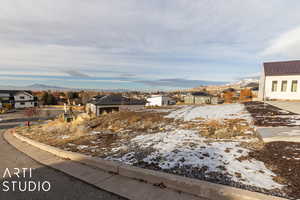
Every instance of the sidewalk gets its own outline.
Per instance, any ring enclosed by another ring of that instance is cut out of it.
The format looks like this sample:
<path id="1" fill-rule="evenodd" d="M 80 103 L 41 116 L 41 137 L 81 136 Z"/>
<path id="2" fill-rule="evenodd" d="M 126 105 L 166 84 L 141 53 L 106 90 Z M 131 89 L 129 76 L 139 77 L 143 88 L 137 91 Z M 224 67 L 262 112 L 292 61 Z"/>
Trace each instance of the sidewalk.
<path id="1" fill-rule="evenodd" d="M 281 141 L 294 142 L 300 142 L 300 127 L 298 126 L 294 127 L 258 127 L 257 130 L 265 142 Z M 300 114 L 300 102 L 279 101 L 268 101 L 265 103 L 267 103 L 274 106 L 279 108 L 285 110 L 298 114 Z"/>
<path id="2" fill-rule="evenodd" d="M 284 110 L 285 110 L 299 114 L 300 114 L 300 102 L 284 101 L 267 101 L 265 102 L 271 105 L 275 106 Z"/>
<path id="3" fill-rule="evenodd" d="M 1 183 L 4 181 L 20 181 L 25 182 L 32 181 L 36 183 L 39 182 L 49 181 L 51 184 L 51 190 L 46 192 L 42 191 L 38 192 L 27 191 L 21 192 L 19 190 L 13 191 L 10 184 L 10 190 L 6 192 L 3 192 L 4 187 L 1 188 L 0 195 L 0 199 L 6 200 L 15 199 L 23 200 L 28 199 L 34 199 L 51 200 L 55 199 L 74 200 L 74 199 L 79 200 L 95 199 L 100 200 L 124 200 L 126 199 L 111 193 L 97 188 L 80 180 L 57 170 L 41 164 L 37 162 L 18 150 L 8 143 L 7 143 L 3 137 L 3 132 L 5 131 L 0 131 L 0 157 L 1 163 L 0 167 L 1 179 Z M 32 169 L 32 177 L 29 177 L 28 174 L 24 177 L 18 177 L 15 175 L 2 177 L 6 168 L 11 170 L 15 168 L 21 169 L 28 168 Z"/>
<path id="4" fill-rule="evenodd" d="M 291 142 L 300 142 L 300 128 L 298 127 L 259 127 L 261 128 L 257 128 L 257 130 L 261 136 L 264 142 L 284 141 Z"/>

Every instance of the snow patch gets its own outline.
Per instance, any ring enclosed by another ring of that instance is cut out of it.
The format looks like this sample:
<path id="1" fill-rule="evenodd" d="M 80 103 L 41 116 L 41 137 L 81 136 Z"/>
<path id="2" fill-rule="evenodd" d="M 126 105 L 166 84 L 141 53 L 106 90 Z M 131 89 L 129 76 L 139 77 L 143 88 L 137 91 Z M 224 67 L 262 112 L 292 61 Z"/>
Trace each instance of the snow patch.
<path id="1" fill-rule="evenodd" d="M 185 121 L 188 121 L 193 120 L 197 118 L 212 119 L 227 119 L 242 118 L 247 120 L 251 120 L 251 116 L 250 115 L 245 109 L 244 105 L 240 104 L 224 104 L 222 105 L 216 105 L 194 106 L 186 106 L 180 109 L 176 110 L 172 112 L 168 115 L 165 117 L 169 118 L 182 119 Z"/>
<path id="2" fill-rule="evenodd" d="M 143 161 L 149 164 L 157 164 L 161 169 L 190 168 L 200 168 L 205 166 L 209 169 L 205 170 L 205 175 L 211 172 L 221 173 L 229 177 L 234 181 L 253 186 L 269 189 L 281 188 L 281 185 L 273 181 L 273 177 L 276 175 L 265 167 L 264 163 L 253 159 L 238 159 L 241 157 L 247 157 L 249 150 L 239 146 L 241 142 L 206 142 L 205 138 L 201 137 L 197 132 L 189 130 L 175 130 L 168 132 L 160 132 L 155 134 L 141 135 L 136 137 L 131 140 L 132 144 L 141 149 L 151 148 L 155 150 L 143 159 Z M 133 164 L 137 162 L 135 156 L 135 152 L 130 152 L 118 158 L 114 157 L 113 159 L 129 164 Z"/>
<path id="3" fill-rule="evenodd" d="M 71 137 L 68 135 L 63 135 L 59 137 L 62 139 L 67 139 Z"/>
<path id="4" fill-rule="evenodd" d="M 90 147 L 86 145 L 78 145 L 76 148 L 79 150 L 82 150 L 88 148 Z"/>

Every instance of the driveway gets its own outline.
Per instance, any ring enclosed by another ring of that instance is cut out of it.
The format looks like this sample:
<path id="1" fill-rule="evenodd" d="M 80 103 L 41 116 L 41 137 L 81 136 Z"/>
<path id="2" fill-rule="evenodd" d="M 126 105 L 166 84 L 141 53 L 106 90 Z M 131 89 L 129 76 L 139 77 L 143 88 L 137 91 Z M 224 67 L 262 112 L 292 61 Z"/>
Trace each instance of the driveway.
<path id="1" fill-rule="evenodd" d="M 8 200 L 12 199 L 25 200 L 29 199 L 32 200 L 41 200 L 39 199 L 48 200 L 56 199 L 71 200 L 85 200 L 89 199 L 110 200 L 125 199 L 118 196 L 97 188 L 72 177 L 61 172 L 42 165 L 33 160 L 28 156 L 17 150 L 5 141 L 3 137 L 3 133 L 6 128 L 20 125 L 22 122 L 20 113 L 12 113 L 14 114 L 0 115 L 5 123 L 0 123 L 0 147 L 0 159 L 1 163 L 0 168 L 0 199 L 4 199 Z M 31 192 L 27 190 L 21 193 L 18 187 L 20 183 L 23 190 L 26 181 L 28 190 L 28 181 L 33 181 L 37 186 L 39 182 L 40 185 L 46 181 L 50 182 L 51 188 L 49 192 L 41 191 L 37 191 Z M 28 172 L 25 177 L 18 177 L 15 175 L 8 176 L 7 172 L 4 178 L 4 172 L 8 168 L 11 173 L 17 170 L 13 168 L 23 169 L 21 168 L 33 168 L 31 179 L 29 176 Z M 3 181 L 8 181 L 5 185 L 9 186 L 9 191 L 3 192 L 8 188 L 3 185 Z M 15 191 L 13 191 L 13 181 L 17 181 Z M 17 120 L 12 120 L 13 115 Z"/>
<path id="2" fill-rule="evenodd" d="M 40 115 L 35 117 L 31 117 L 29 118 L 24 116 L 23 112 L 22 110 L 18 110 L 15 112 L 8 113 L 4 114 L 0 114 L 0 130 L 3 129 L 12 128 L 17 126 L 24 125 L 28 120 L 32 122 L 33 123 L 35 123 L 42 122 L 38 120 L 43 120 L 52 119 L 64 112 L 61 110 L 52 110 L 50 111 L 42 109 L 40 111 Z"/>
<path id="3" fill-rule="evenodd" d="M 261 127 L 257 127 L 257 130 L 265 142 L 281 141 L 294 142 L 300 142 L 300 126 L 298 125 L 291 127 L 287 126 Z M 278 110 L 283 110 L 291 112 L 296 114 L 300 114 L 300 102 L 282 101 L 267 101 L 266 103 L 276 107 L 280 109 Z M 272 116 L 275 117 L 276 119 L 276 116 Z"/>
<path id="4" fill-rule="evenodd" d="M 268 101 L 265 103 L 267 103 L 274 106 L 282 109 L 285 110 L 295 113 L 300 114 L 300 102 L 284 101 Z"/>

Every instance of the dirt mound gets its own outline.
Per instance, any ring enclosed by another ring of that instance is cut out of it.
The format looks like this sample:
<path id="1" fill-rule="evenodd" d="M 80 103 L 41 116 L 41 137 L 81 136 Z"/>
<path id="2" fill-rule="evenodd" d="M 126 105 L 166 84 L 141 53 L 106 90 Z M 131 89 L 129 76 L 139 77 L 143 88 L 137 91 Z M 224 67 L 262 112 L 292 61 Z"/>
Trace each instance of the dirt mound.
<path id="1" fill-rule="evenodd" d="M 109 130 L 113 132 L 121 132 L 125 130 L 129 131 L 138 132 L 156 132 L 162 130 L 166 124 L 171 123 L 175 120 L 164 118 L 162 114 L 158 113 L 142 112 L 118 112 L 100 116 L 88 122 L 87 125 L 94 130 L 97 131 Z"/>

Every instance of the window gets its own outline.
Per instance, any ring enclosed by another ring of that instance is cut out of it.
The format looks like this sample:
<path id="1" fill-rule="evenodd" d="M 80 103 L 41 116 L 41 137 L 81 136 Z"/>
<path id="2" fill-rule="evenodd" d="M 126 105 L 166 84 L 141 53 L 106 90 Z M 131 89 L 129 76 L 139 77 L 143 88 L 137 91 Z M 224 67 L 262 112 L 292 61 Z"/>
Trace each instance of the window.
<path id="1" fill-rule="evenodd" d="M 291 92 L 297 92 L 297 80 L 293 80 L 292 83 Z"/>
<path id="2" fill-rule="evenodd" d="M 20 102 L 20 105 L 25 105 L 25 102 Z"/>
<path id="3" fill-rule="evenodd" d="M 287 90 L 287 81 L 285 80 L 286 81 L 282 81 L 281 86 L 281 92 L 286 92 Z"/>
<path id="4" fill-rule="evenodd" d="M 272 92 L 276 92 L 277 90 L 278 81 L 272 81 Z"/>
<path id="5" fill-rule="evenodd" d="M 25 97 L 24 96 L 20 96 L 20 99 L 25 99 Z"/>

